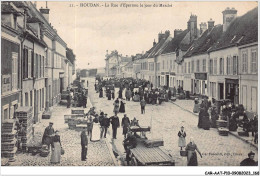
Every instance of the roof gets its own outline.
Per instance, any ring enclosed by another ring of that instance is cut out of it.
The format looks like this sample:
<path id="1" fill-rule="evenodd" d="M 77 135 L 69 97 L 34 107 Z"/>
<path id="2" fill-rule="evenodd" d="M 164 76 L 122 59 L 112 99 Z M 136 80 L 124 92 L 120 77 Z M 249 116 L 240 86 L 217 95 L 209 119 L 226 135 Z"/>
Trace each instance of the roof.
<path id="1" fill-rule="evenodd" d="M 132 58 L 130 57 L 121 57 L 121 62 L 128 62 L 132 61 Z"/>
<path id="2" fill-rule="evenodd" d="M 219 39 L 223 32 L 223 25 L 216 25 L 218 26 L 214 26 L 212 30 L 211 29 L 210 33 L 208 29 L 203 33 L 201 37 L 194 41 L 192 45 L 189 48 L 187 52 L 184 56 L 185 57 L 189 57 L 193 55 L 201 54 L 207 52 L 216 42 Z"/>
<path id="3" fill-rule="evenodd" d="M 39 18 L 35 17 L 31 17 L 27 19 L 27 23 L 42 23 L 43 25 L 43 23 Z"/>
<path id="4" fill-rule="evenodd" d="M 169 36 L 166 38 L 162 38 L 155 46 L 150 49 L 152 50 L 149 50 L 148 55 L 147 57 L 150 58 L 155 57 L 157 55 L 161 54 L 167 45 L 170 41 L 171 40 L 168 40 L 172 38 Z"/>
<path id="5" fill-rule="evenodd" d="M 238 17 L 232 21 L 225 33 L 223 33 L 220 39 L 215 44 L 210 51 L 218 50 L 224 48 L 235 46 L 245 45 L 246 44 L 256 42 L 258 41 L 258 9 L 256 6 L 256 8 L 248 12 L 244 15 L 240 17 Z"/>
<path id="6" fill-rule="evenodd" d="M 182 41 L 189 31 L 188 30 L 187 28 L 186 30 L 185 30 L 181 33 L 175 37 L 170 41 L 162 52 L 162 54 L 171 53 L 171 52 L 175 52 L 178 47 L 181 47 L 184 49 L 187 47 L 188 49 L 188 46 L 184 45 L 186 44 L 183 44 L 180 46 L 181 41 Z"/>
<path id="7" fill-rule="evenodd" d="M 129 62 L 124 66 L 127 67 L 133 67 L 133 62 L 131 61 Z"/>

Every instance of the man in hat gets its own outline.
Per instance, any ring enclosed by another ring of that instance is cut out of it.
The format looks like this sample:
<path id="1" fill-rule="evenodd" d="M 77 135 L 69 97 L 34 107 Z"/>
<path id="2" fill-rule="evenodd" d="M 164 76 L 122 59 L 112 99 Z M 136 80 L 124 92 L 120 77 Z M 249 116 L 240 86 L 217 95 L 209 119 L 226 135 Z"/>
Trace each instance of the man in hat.
<path id="1" fill-rule="evenodd" d="M 48 150 L 50 147 L 51 142 L 52 144 L 52 138 L 54 135 L 54 133 L 53 122 L 49 122 L 49 126 L 45 128 L 45 129 L 42 139 L 42 144 L 46 144 L 48 146 Z"/>
<path id="2" fill-rule="evenodd" d="M 86 132 L 86 128 L 83 128 L 83 131 L 81 133 L 81 149 L 82 147 L 81 155 L 81 159 L 82 161 L 86 161 L 87 157 L 86 158 L 87 154 L 88 144 L 88 140 Z"/>
<path id="3" fill-rule="evenodd" d="M 119 119 L 117 115 L 117 113 L 115 113 L 115 115 L 111 117 L 110 118 L 111 123 L 112 125 L 113 135 L 113 139 L 116 139 L 117 132 L 117 128 L 120 126 Z"/>
<path id="4" fill-rule="evenodd" d="M 123 134 L 125 139 L 126 137 L 126 135 L 128 131 L 128 129 L 130 125 L 130 121 L 126 114 L 124 114 L 124 117 L 122 119 L 121 125 L 123 129 Z"/>
<path id="5" fill-rule="evenodd" d="M 104 133 L 104 138 L 106 138 L 106 136 L 107 130 L 110 125 L 110 121 L 108 117 L 107 118 L 107 114 L 104 114 L 104 117 L 100 123 L 101 127 L 101 137 L 99 138 L 102 138 L 103 137 L 103 133 Z"/>
<path id="6" fill-rule="evenodd" d="M 257 162 L 254 161 L 254 159 L 255 153 L 251 151 L 251 152 L 248 153 L 248 158 L 244 159 L 240 164 L 240 166 L 257 166 Z"/>
<path id="7" fill-rule="evenodd" d="M 131 148 L 135 148 L 137 144 L 137 141 L 135 135 L 134 135 L 130 132 L 127 133 L 127 138 L 125 138 L 123 142 L 124 146 L 124 147 L 126 154 L 127 165 L 129 165 L 129 161 L 131 160 L 130 155 L 130 150 Z"/>

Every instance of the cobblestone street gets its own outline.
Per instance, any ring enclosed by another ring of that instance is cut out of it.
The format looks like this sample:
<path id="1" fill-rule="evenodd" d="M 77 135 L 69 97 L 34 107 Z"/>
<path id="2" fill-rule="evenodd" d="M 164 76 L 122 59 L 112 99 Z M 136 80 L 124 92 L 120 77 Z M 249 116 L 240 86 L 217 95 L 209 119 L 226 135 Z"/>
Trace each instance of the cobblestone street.
<path id="1" fill-rule="evenodd" d="M 52 121 L 54 124 L 54 129 L 60 131 L 61 142 L 62 146 L 65 151 L 65 154 L 61 156 L 61 163 L 54 166 L 114 166 L 114 163 L 105 140 L 103 140 L 96 142 L 89 142 L 88 147 L 87 161 L 81 161 L 81 152 L 80 135 L 81 131 L 77 130 L 72 130 L 68 128 L 68 124 L 64 122 L 64 114 L 71 114 L 71 108 L 67 109 L 66 106 L 54 106 L 52 109 L 52 115 L 51 119 L 47 120 L 48 119 L 42 119 L 40 124 L 37 125 L 35 129 L 35 133 L 43 134 L 44 130 L 48 125 L 49 121 Z M 50 160 L 51 152 L 46 158 L 39 156 L 41 155 L 32 156 L 32 154 L 25 153 L 21 154 L 17 154 L 16 161 L 10 164 L 16 166 L 53 166 L 50 164 Z M 90 104 L 88 106 L 85 111 L 89 110 Z"/>
<path id="2" fill-rule="evenodd" d="M 197 128 L 198 118 L 189 112 L 184 110 L 170 102 L 165 102 L 160 105 L 146 105 L 146 114 L 142 115 L 141 112 L 139 103 L 131 101 L 126 101 L 126 113 L 130 120 L 135 117 L 138 119 L 141 126 L 152 126 L 152 132 L 146 136 L 149 138 L 158 139 L 163 139 L 165 148 L 174 158 L 177 166 L 186 166 L 186 158 L 180 156 L 178 144 L 178 138 L 177 134 L 181 126 L 184 126 L 187 134 L 186 143 L 189 142 L 191 135 L 195 140 L 196 144 L 203 155 L 203 158 L 198 157 L 199 166 L 238 166 L 243 159 L 247 157 L 248 152 L 252 150 L 256 153 L 255 159 L 259 155 L 255 148 L 231 135 L 227 136 L 220 136 L 216 129 L 205 130 Z M 113 115 L 113 101 L 105 98 L 98 98 L 98 93 L 89 95 L 91 98 L 98 110 L 101 110 L 108 114 L 109 117 Z M 122 143 L 123 139 L 122 130 L 121 126 L 118 132 L 117 139 L 110 142 L 114 144 L 119 155 L 124 156 Z M 89 87 L 91 93 L 94 88 L 94 80 L 91 80 Z M 123 116 L 121 112 L 119 115 L 120 123 Z M 118 90 L 116 88 L 116 98 Z M 111 134 L 111 126 L 109 131 Z"/>

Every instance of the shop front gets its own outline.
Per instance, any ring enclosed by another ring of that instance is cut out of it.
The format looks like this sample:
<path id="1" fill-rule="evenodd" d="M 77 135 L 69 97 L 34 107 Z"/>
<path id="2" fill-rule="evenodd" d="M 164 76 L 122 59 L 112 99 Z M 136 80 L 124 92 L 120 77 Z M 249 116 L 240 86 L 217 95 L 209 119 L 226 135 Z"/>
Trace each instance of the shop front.
<path id="1" fill-rule="evenodd" d="M 194 73 L 194 77 L 195 77 L 193 85 L 194 85 L 194 89 L 193 89 L 196 94 L 202 95 L 206 95 L 207 89 L 206 91 L 207 87 L 207 73 Z"/>
<path id="2" fill-rule="evenodd" d="M 231 79 L 225 78 L 225 87 L 226 99 L 230 99 L 234 104 L 238 104 L 239 102 L 239 80 L 237 79 Z"/>

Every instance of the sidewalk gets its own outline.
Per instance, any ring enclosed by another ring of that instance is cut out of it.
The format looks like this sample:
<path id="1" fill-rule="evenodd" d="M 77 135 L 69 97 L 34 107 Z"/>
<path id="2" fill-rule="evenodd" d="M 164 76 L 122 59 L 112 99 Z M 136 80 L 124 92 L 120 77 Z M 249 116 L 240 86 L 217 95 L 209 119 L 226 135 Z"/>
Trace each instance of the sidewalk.
<path id="1" fill-rule="evenodd" d="M 198 116 L 198 113 L 195 113 L 193 112 L 194 100 L 178 100 L 178 99 L 174 102 L 172 102 L 172 103 L 185 111 L 190 113 L 194 115 L 194 116 Z M 228 131 L 230 132 L 228 133 L 235 137 L 249 144 L 257 149 L 258 149 L 258 145 L 256 144 L 254 144 L 253 137 L 250 135 L 249 137 L 243 136 L 239 136 L 237 132 Z"/>

